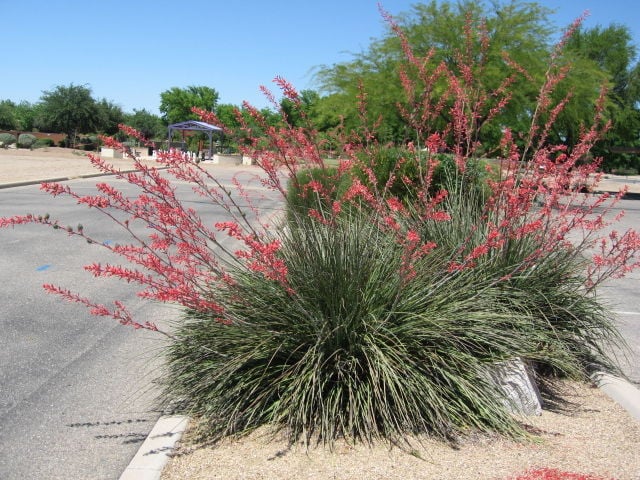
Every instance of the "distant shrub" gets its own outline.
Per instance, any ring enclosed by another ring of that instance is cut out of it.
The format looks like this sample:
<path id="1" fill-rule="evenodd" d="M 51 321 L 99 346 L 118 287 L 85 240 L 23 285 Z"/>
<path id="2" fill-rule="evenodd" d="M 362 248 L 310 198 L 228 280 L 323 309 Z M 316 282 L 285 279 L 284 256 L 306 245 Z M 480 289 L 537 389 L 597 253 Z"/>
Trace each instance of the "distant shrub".
<path id="1" fill-rule="evenodd" d="M 332 202 L 338 200 L 345 192 L 351 184 L 351 178 L 346 175 L 340 175 L 337 168 L 333 167 L 328 167 L 324 168 L 318 167 L 302 170 L 296 174 L 295 179 L 289 181 L 287 198 L 290 206 L 289 213 L 302 214 L 308 214 L 308 210 L 322 210 L 331 209 Z"/>
<path id="2" fill-rule="evenodd" d="M 33 146 L 33 148 L 53 147 L 56 143 L 50 138 L 40 138 L 38 139 L 37 139 Z"/>
<path id="3" fill-rule="evenodd" d="M 14 135 L 7 133 L 0 133 L 0 143 L 2 147 L 6 148 L 10 145 L 16 143 L 16 138 Z"/>
<path id="4" fill-rule="evenodd" d="M 420 182 L 425 170 L 425 155 L 410 153 L 406 148 L 384 145 L 380 145 L 360 154 L 360 160 L 366 168 L 371 170 L 375 176 L 377 183 L 373 188 L 380 191 L 387 190 L 389 194 L 402 198 L 413 195 Z M 368 173 L 363 171 L 359 175 L 361 181 L 368 182 Z"/>
<path id="5" fill-rule="evenodd" d="M 93 151 L 97 150 L 99 143 L 99 138 L 95 135 L 88 135 L 79 139 L 79 143 L 78 148 L 87 151 Z"/>
<path id="6" fill-rule="evenodd" d="M 629 167 L 624 167 L 626 168 L 621 168 L 612 170 L 612 173 L 619 175 L 627 176 L 628 175 L 636 175 L 638 174 L 638 170 L 637 168 Z"/>
<path id="7" fill-rule="evenodd" d="M 636 154 L 625 153 L 621 154 L 617 154 L 614 158 L 606 157 L 606 159 L 602 166 L 603 172 L 621 175 L 636 175 L 640 169 L 640 157 Z"/>
<path id="8" fill-rule="evenodd" d="M 17 144 L 19 148 L 32 148 L 35 143 L 37 139 L 34 135 L 24 133 L 26 134 L 20 134 L 17 141 Z"/>
<path id="9" fill-rule="evenodd" d="M 452 154 L 442 153 L 433 154 L 426 151 L 411 151 L 405 147 L 380 145 L 361 152 L 359 160 L 363 163 L 358 176 L 362 182 L 374 189 L 386 195 L 391 195 L 406 202 L 416 200 L 419 192 L 425 189 L 429 195 L 434 196 L 444 189 L 448 190 L 455 187 L 464 191 L 473 189 L 482 194 L 477 199 L 487 198 L 491 194 L 488 184 L 490 177 L 486 167 L 486 162 L 478 159 L 468 159 L 464 175 L 461 175 Z M 376 185 L 370 185 L 371 172 L 376 180 Z"/>

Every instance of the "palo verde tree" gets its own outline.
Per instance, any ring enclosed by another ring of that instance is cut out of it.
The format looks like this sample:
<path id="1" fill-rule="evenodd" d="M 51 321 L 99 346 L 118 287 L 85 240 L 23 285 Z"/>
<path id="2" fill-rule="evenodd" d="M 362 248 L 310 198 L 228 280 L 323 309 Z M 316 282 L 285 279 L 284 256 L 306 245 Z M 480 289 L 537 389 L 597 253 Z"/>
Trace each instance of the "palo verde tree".
<path id="1" fill-rule="evenodd" d="M 496 88 L 514 66 L 527 74 L 514 79 L 510 102 L 500 112 L 498 121 L 491 124 L 484 118 L 478 118 L 477 140 L 484 144 L 484 153 L 491 153 L 497 146 L 504 126 L 520 132 L 531 122 L 538 93 L 533 86 L 541 80 L 547 72 L 553 53 L 550 40 L 555 32 L 549 19 L 552 11 L 536 3 L 517 0 L 487 3 L 466 0 L 458 3 L 433 1 L 414 5 L 411 11 L 399 17 L 398 22 L 405 33 L 406 41 L 417 55 L 425 56 L 432 51 L 431 62 L 432 68 L 456 68 L 457 53 L 465 49 L 465 39 L 458 34 L 468 21 L 479 31 L 487 32 L 488 47 L 474 67 L 474 74 L 481 75 L 480 82 L 484 91 Z M 619 25 L 603 29 L 579 30 L 557 62 L 567 71 L 554 93 L 554 101 L 571 98 L 549 132 L 551 141 L 564 143 L 570 150 L 578 143 L 581 129 L 590 122 L 600 85 L 608 82 L 611 86 L 610 101 L 605 113 L 613 122 L 613 128 L 604 141 L 630 145 L 633 138 L 637 140 L 636 117 L 637 88 L 633 75 L 634 48 L 630 43 L 629 31 Z M 402 44 L 396 36 L 389 32 L 351 61 L 320 68 L 317 75 L 323 97 L 316 107 L 317 112 L 332 112 L 336 116 L 343 116 L 347 129 L 358 123 L 357 98 L 366 92 L 370 124 L 382 118 L 373 131 L 380 140 L 406 141 L 414 140 L 415 133 L 398 113 L 397 105 L 414 101 L 406 95 L 398 67 L 402 60 Z M 441 127 L 452 121 L 443 114 L 437 121 Z M 447 85 L 437 84 L 432 87 L 443 92 Z"/>
<path id="2" fill-rule="evenodd" d="M 466 0 L 458 3 L 432 1 L 428 3 L 414 5 L 411 11 L 399 17 L 398 22 L 405 33 L 406 39 L 418 56 L 433 52 L 432 64 L 456 68 L 456 52 L 464 50 L 464 38 L 459 35 L 467 22 L 484 31 L 490 43 L 483 57 L 482 82 L 485 89 L 495 88 L 510 70 L 513 62 L 526 68 L 529 78 L 522 78 L 512 92 L 512 101 L 501 114 L 502 122 L 516 129 L 523 129 L 531 119 L 527 114 L 536 97 L 532 80 L 543 78 L 548 56 L 548 39 L 553 31 L 548 20 L 549 10 L 536 4 L 514 1 L 504 4 L 493 4 L 488 9 L 481 3 Z M 377 128 L 378 137 L 385 140 L 412 140 L 414 134 L 401 117 L 396 106 L 408 100 L 399 75 L 399 66 L 403 58 L 401 41 L 390 31 L 384 37 L 373 42 L 366 51 L 358 55 L 351 61 L 320 68 L 317 77 L 323 92 L 330 94 L 327 100 L 333 110 L 344 114 L 347 125 L 355 122 L 357 97 L 362 91 L 366 92 L 369 115 L 372 122 L 381 117 L 385 119 Z M 499 135 L 499 129 L 485 130 L 478 133 L 495 140 Z M 434 85 L 434 88 L 444 91 L 447 85 Z M 442 117 L 439 124 L 444 125 L 451 119 Z"/>

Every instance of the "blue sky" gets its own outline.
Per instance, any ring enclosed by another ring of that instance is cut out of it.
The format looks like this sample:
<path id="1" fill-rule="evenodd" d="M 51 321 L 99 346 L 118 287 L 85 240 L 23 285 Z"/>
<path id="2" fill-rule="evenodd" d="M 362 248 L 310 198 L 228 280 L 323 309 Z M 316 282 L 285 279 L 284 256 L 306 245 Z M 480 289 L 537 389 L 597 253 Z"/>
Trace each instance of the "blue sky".
<path id="1" fill-rule="evenodd" d="M 0 0 L 0 100 L 37 102 L 44 90 L 50 90 L 58 85 L 88 85 L 97 99 L 105 98 L 119 105 L 127 112 L 143 108 L 157 114 L 161 92 L 171 88 L 201 85 L 213 87 L 220 93 L 220 103 L 240 104 L 244 99 L 261 108 L 267 104 L 259 90 L 260 85 L 273 86 L 272 79 L 277 75 L 285 77 L 299 89 L 313 88 L 313 67 L 350 60 L 353 54 L 366 49 L 372 39 L 383 35 L 385 28 L 377 8 L 377 0 L 270 0 L 191 0 L 187 1 L 145 0 L 111 0 L 107 2 L 81 0 Z M 640 6 L 633 0 L 539 0 L 540 4 L 558 11 L 550 18 L 559 27 L 564 27 L 586 10 L 591 12 L 585 26 L 622 24 L 630 27 L 636 45 L 640 48 Z M 393 15 L 410 10 L 413 0 L 382 0 L 383 7 Z"/>

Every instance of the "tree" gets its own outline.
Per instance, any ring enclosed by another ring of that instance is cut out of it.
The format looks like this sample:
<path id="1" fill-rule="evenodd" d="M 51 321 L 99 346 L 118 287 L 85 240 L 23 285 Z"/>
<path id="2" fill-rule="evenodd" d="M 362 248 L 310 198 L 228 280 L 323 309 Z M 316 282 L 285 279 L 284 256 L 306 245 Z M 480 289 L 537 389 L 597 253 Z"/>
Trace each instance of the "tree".
<path id="1" fill-rule="evenodd" d="M 159 110 L 163 114 L 162 119 L 169 124 L 199 118 L 190 110 L 195 107 L 210 111 L 214 110 L 219 98 L 219 94 L 215 89 L 204 86 L 190 86 L 185 88 L 174 87 L 160 94 L 161 100 Z"/>
<path id="2" fill-rule="evenodd" d="M 144 139 L 149 140 L 161 138 L 166 136 L 166 128 L 160 117 L 149 112 L 145 109 L 139 110 L 134 109 L 134 113 L 125 115 L 125 123 L 139 131 Z"/>
<path id="3" fill-rule="evenodd" d="M 303 115 L 309 123 L 318 129 L 316 107 L 320 99 L 320 94 L 316 91 L 307 89 L 300 91 L 299 96 L 300 106 L 295 105 L 293 101 L 287 98 L 283 98 L 280 103 L 280 109 L 287 122 L 293 126 L 306 126 Z"/>
<path id="4" fill-rule="evenodd" d="M 597 26 L 591 29 L 580 29 L 569 39 L 568 48 L 579 61 L 592 64 L 601 74 L 607 82 L 609 87 L 607 114 L 612 121 L 612 127 L 604 140 L 593 151 L 604 158 L 603 166 L 604 170 L 625 169 L 640 170 L 640 162 L 637 155 L 630 155 L 626 150 L 640 147 L 640 75 L 640 64 L 634 62 L 637 51 L 636 46 L 632 44 L 632 38 L 627 26 L 613 24 L 607 27 Z"/>
<path id="5" fill-rule="evenodd" d="M 475 99 L 495 90 L 504 79 L 521 69 L 523 73 L 514 77 L 511 102 L 499 112 L 499 120 L 477 130 L 477 140 L 483 144 L 485 153 L 490 154 L 498 145 L 502 126 L 517 132 L 524 132 L 530 124 L 538 94 L 533 87 L 545 75 L 553 53 L 549 44 L 553 29 L 549 20 L 550 10 L 537 4 L 516 0 L 486 4 L 465 0 L 457 3 L 432 1 L 428 3 L 414 5 L 409 13 L 399 16 L 397 21 L 416 57 L 428 59 L 432 74 L 439 64 L 458 71 L 461 55 L 475 56 L 473 76 L 477 79 Z M 570 149 L 578 142 L 582 126 L 590 122 L 601 85 L 608 82 L 613 88 L 607 113 L 616 123 L 608 138 L 611 142 L 631 145 L 631 138 L 638 138 L 637 128 L 628 129 L 630 120 L 635 125 L 640 88 L 630 62 L 635 52 L 631 45 L 629 32 L 623 27 L 613 26 L 605 29 L 579 30 L 558 64 L 558 74 L 564 78 L 557 86 L 552 100 L 559 102 L 569 95 L 570 101 L 554 123 L 548 140 L 563 143 Z M 406 64 L 401 40 L 390 31 L 351 61 L 319 68 L 317 79 L 325 96 L 318 102 L 316 110 L 328 116 L 343 117 L 347 130 L 359 123 L 355 99 L 366 94 L 368 120 L 380 140 L 402 142 L 414 139 L 416 134 L 398 110 L 398 106 L 415 107 L 424 93 L 417 89 L 414 98 L 407 98 L 401 86 L 401 71 L 415 80 L 418 68 L 404 70 Z M 463 33 L 468 21 L 476 32 L 471 43 L 466 45 Z M 451 121 L 445 113 L 432 120 L 437 130 Z M 446 92 L 447 86 L 444 80 L 432 87 Z M 562 68 L 571 64 L 572 70 L 567 73 Z M 483 50 L 482 44 L 488 44 L 488 50 Z"/>
<path id="6" fill-rule="evenodd" d="M 231 104 L 220 104 L 216 106 L 215 111 L 216 116 L 224 127 L 229 130 L 233 130 L 240 127 L 240 123 L 237 117 L 237 112 L 239 111 L 239 107 L 235 105 Z"/>
<path id="7" fill-rule="evenodd" d="M 612 93 L 617 101 L 624 103 L 628 98 L 632 62 L 636 55 L 636 48 L 632 43 L 632 37 L 628 27 L 620 25 L 613 24 L 606 27 L 597 26 L 590 29 L 579 29 L 569 40 L 567 47 L 577 54 L 594 62 L 603 70 L 611 76 L 612 86 Z"/>
<path id="8" fill-rule="evenodd" d="M 41 128 L 49 131 L 65 133 L 68 141 L 75 146 L 77 134 L 94 132 L 99 122 L 99 108 L 92 96 L 91 90 L 88 86 L 71 84 L 67 86 L 58 86 L 50 91 L 43 91 L 41 98 L 41 109 L 39 123 Z"/>
<path id="9" fill-rule="evenodd" d="M 116 134 L 119 129 L 118 125 L 123 123 L 125 117 L 121 107 L 105 99 L 103 99 L 96 103 L 98 112 L 96 123 L 96 131 L 110 135 Z"/>
<path id="10" fill-rule="evenodd" d="M 483 32 L 489 42 L 489 49 L 475 65 L 483 69 L 481 82 L 485 92 L 494 89 L 511 71 L 504 57 L 505 52 L 512 61 L 524 66 L 533 78 L 541 78 L 545 71 L 548 50 L 547 39 L 552 31 L 548 20 L 549 10 L 536 4 L 514 1 L 504 4 L 492 3 L 490 9 L 484 9 L 482 4 L 466 0 L 456 4 L 432 1 L 426 4 L 413 5 L 412 11 L 399 17 L 398 22 L 416 55 L 424 57 L 434 55 L 430 64 L 435 65 L 441 62 L 454 70 L 459 61 L 458 52 L 464 52 L 467 47 L 461 34 L 469 17 L 479 33 L 472 48 L 475 55 L 480 53 Z M 382 117 L 385 121 L 376 129 L 382 140 L 411 141 L 413 133 L 397 110 L 398 104 L 408 101 L 402 89 L 399 72 L 404 61 L 402 43 L 390 30 L 383 38 L 373 42 L 365 52 L 356 56 L 353 61 L 320 68 L 317 77 L 323 92 L 329 95 L 322 101 L 330 104 L 329 108 L 317 107 L 344 115 L 347 127 L 356 122 L 356 97 L 366 91 L 369 120 L 372 124 Z M 524 114 L 535 99 L 536 93 L 532 88 L 533 82 L 520 78 L 511 104 L 502 114 L 504 123 L 526 126 L 530 118 Z M 487 137 L 498 137 L 500 132 L 480 131 Z M 444 125 L 450 119 L 440 118 Z"/>
<path id="11" fill-rule="evenodd" d="M 33 131 L 36 127 L 37 120 L 40 115 L 41 107 L 40 103 L 32 104 L 26 101 L 23 101 L 15 106 L 15 114 L 20 129 L 24 131 Z"/>
<path id="12" fill-rule="evenodd" d="M 2 100 L 0 103 L 0 130 L 13 130 L 18 128 L 18 123 L 16 118 L 15 111 L 16 105 L 12 101 L 8 100 Z"/>

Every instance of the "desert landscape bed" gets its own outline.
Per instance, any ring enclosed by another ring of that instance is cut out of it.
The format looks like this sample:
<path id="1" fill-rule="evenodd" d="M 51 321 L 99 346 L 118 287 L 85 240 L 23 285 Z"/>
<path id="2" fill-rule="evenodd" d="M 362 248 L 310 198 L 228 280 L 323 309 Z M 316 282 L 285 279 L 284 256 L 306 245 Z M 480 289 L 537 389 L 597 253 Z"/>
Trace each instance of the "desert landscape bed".
<path id="1" fill-rule="evenodd" d="M 564 404 L 560 409 L 544 410 L 541 416 L 527 418 L 523 420 L 537 441 L 521 443 L 488 436 L 472 436 L 453 446 L 426 438 L 415 438 L 409 449 L 381 444 L 370 446 L 338 442 L 333 451 L 320 445 L 307 448 L 301 445 L 289 448 L 285 440 L 262 430 L 240 439 L 223 441 L 214 445 L 201 445 L 193 442 L 193 427 L 163 471 L 162 480 L 267 479 L 292 480 L 296 479 L 339 480 L 426 479 L 457 480 L 514 478 L 528 470 L 538 468 L 554 468 L 562 471 L 593 475 L 601 479 L 634 480 L 640 479 L 640 423 L 596 387 L 574 382 L 563 382 Z"/>

